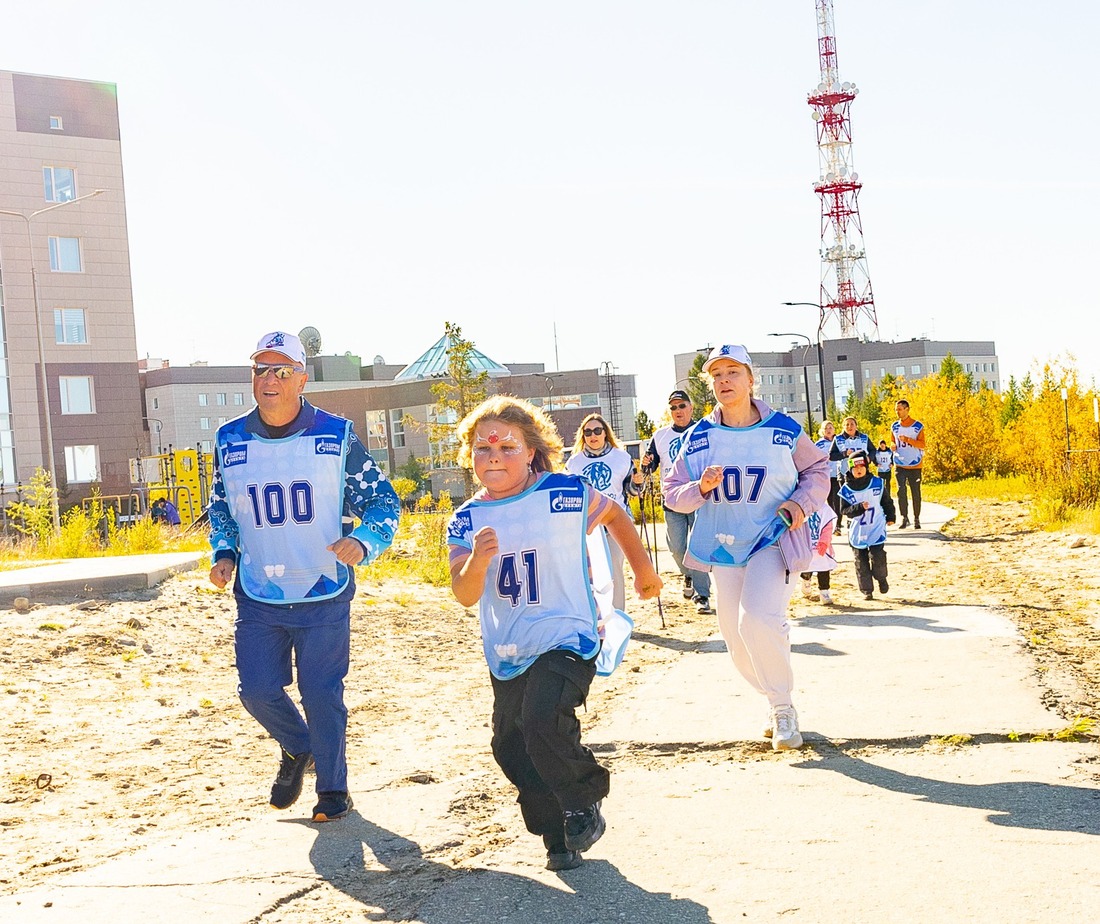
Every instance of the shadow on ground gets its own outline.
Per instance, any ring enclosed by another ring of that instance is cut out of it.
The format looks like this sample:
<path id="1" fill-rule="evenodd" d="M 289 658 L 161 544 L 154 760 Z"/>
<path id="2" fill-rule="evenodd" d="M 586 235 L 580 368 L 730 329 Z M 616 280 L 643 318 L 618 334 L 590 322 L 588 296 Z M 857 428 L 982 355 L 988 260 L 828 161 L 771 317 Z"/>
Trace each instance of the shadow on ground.
<path id="1" fill-rule="evenodd" d="M 1100 835 L 1100 789 L 1043 783 L 1034 781 L 973 784 L 952 782 L 912 775 L 879 766 L 843 752 L 822 754 L 823 759 L 792 764 L 797 768 L 832 771 L 868 785 L 917 797 L 926 802 L 988 811 L 987 820 L 994 824 L 1032 829 Z"/>
<path id="2" fill-rule="evenodd" d="M 425 857 L 419 844 L 373 823 L 353 811 L 343 822 L 321 826 L 309 856 L 315 870 L 325 880 L 369 909 L 364 920 L 415 920 L 428 924 L 481 924 L 486 921 L 503 922 L 599 921 L 674 922 L 681 924 L 714 924 L 706 908 L 694 901 L 648 891 L 626 879 L 610 862 L 602 859 L 588 860 L 578 869 L 556 874 L 562 882 L 558 887 L 511 872 L 482 868 L 457 868 Z M 532 857 L 542 858 L 541 842 L 531 836 Z"/>

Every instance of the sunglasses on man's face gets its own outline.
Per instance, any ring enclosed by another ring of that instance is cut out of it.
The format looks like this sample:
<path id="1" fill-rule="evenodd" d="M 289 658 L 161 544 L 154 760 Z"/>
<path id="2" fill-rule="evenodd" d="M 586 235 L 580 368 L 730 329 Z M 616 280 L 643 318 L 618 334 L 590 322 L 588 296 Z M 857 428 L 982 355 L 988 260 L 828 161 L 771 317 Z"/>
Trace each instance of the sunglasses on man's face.
<path id="1" fill-rule="evenodd" d="M 603 435 L 605 431 L 602 426 L 597 426 L 590 428 L 584 428 L 582 432 L 585 437 L 597 435 Z"/>
<path id="2" fill-rule="evenodd" d="M 675 404 L 670 405 L 670 410 L 681 410 L 687 408 L 689 405 L 686 403 L 681 403 Z"/>
<path id="3" fill-rule="evenodd" d="M 253 376 L 257 378 L 263 378 L 271 371 L 277 379 L 287 379 L 297 373 L 304 371 L 299 367 L 292 365 L 265 365 L 259 364 L 252 367 Z"/>

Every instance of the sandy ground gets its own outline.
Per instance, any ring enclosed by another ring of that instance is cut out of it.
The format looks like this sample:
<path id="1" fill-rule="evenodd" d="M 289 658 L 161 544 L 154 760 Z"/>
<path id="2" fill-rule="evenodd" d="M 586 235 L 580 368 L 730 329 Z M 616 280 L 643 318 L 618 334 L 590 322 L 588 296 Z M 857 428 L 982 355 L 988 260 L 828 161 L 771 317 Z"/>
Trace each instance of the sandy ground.
<path id="1" fill-rule="evenodd" d="M 156 590 L 70 604 L 36 605 L 29 614 L 0 611 L 0 684 L 5 706 L 0 745 L 0 895 L 41 885 L 60 874 L 90 866 L 181 830 L 232 826 L 265 812 L 278 751 L 236 699 L 232 643 L 233 601 L 196 573 L 172 578 Z M 437 883 L 440 869 L 460 871 L 491 845 L 528 836 L 488 748 L 490 695 L 475 615 L 456 604 L 447 589 L 374 581 L 367 575 L 354 602 L 352 668 L 348 681 L 350 770 L 358 791 L 417 786 L 442 778 L 462 783 L 448 814 L 453 833 L 425 854 Z M 918 567 L 891 567 L 891 596 L 868 603 L 856 592 L 850 564 L 833 573 L 835 609 L 852 612 L 963 603 L 1002 607 L 1030 642 L 1047 701 L 1065 718 L 1100 715 L 1100 550 L 1095 536 L 1073 549 L 1073 535 L 1031 530 L 1022 503 L 965 506 L 942 538 L 926 533 L 933 560 Z M 679 594 L 679 581 L 667 574 L 662 618 L 654 601 L 633 606 L 637 632 L 623 669 L 594 685 L 584 722 L 592 727 L 632 686 L 701 644 L 715 632 L 714 616 L 699 616 Z M 432 885 L 413 869 L 392 878 L 390 907 L 414 909 Z M 823 609 L 797 592 L 792 602 L 793 617 Z M 621 759 L 667 762 L 678 756 L 633 754 Z M 280 921 L 309 920 L 288 906 Z M 309 790 L 295 809 L 306 813 L 312 803 Z M 665 573 L 673 564 L 666 554 L 659 563 Z"/>

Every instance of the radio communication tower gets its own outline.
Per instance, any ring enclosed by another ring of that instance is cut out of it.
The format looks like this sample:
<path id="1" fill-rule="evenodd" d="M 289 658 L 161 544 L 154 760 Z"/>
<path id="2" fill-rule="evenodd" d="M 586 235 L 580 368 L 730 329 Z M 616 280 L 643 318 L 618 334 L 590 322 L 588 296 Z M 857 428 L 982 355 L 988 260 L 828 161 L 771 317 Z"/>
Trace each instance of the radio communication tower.
<path id="1" fill-rule="evenodd" d="M 878 339 L 877 318 L 866 260 L 858 198 L 862 186 L 852 164 L 849 107 L 859 91 L 853 82 L 841 82 L 838 70 L 832 0 L 816 0 L 819 59 L 821 82 L 807 97 L 817 129 L 820 175 L 813 186 L 821 201 L 821 266 L 819 335 L 823 335 L 826 324 L 835 319 L 839 324 L 841 338 L 855 337 L 862 334 Z"/>

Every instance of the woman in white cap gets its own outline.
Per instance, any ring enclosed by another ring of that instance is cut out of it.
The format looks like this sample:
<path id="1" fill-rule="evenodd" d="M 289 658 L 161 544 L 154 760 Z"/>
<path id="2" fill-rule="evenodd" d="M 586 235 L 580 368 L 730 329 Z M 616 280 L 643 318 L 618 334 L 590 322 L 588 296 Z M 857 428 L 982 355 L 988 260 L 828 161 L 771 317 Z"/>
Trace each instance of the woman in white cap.
<path id="1" fill-rule="evenodd" d="M 719 627 L 738 672 L 768 700 L 770 712 L 766 733 L 776 751 L 801 747 L 802 739 L 794 706 L 787 607 L 794 584 L 779 542 L 785 528 L 798 529 L 808 515 L 825 504 L 830 489 L 827 456 L 818 449 L 795 420 L 753 397 L 752 359 L 742 345 L 728 344 L 714 348 L 702 368 L 717 401 L 714 411 L 697 423 L 665 482 L 665 503 L 675 511 L 697 512 L 684 562 L 714 573 Z"/>

